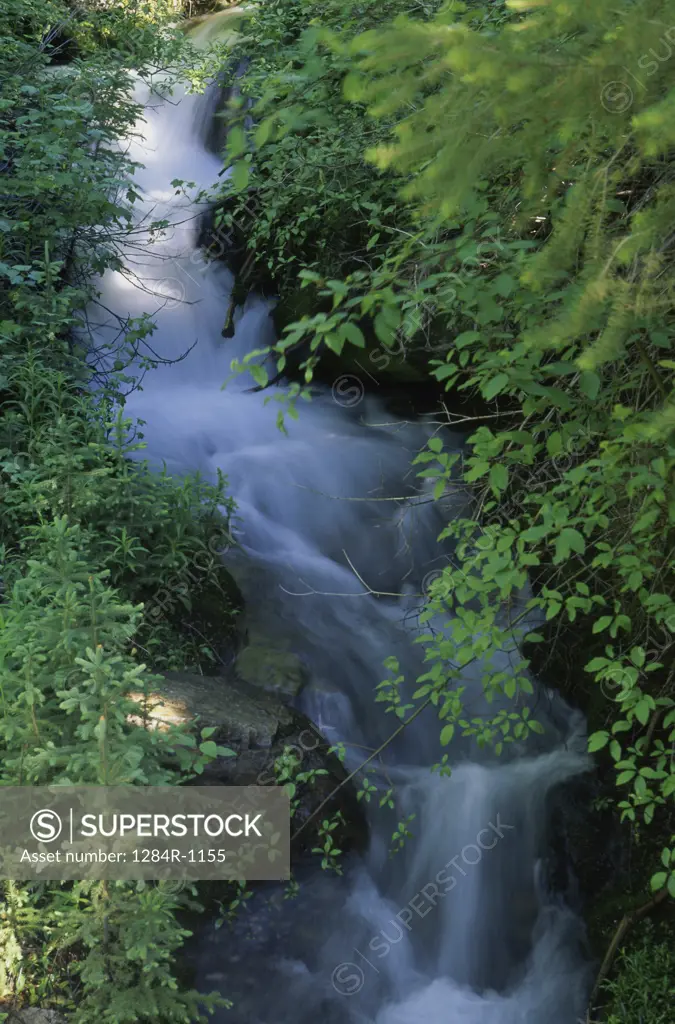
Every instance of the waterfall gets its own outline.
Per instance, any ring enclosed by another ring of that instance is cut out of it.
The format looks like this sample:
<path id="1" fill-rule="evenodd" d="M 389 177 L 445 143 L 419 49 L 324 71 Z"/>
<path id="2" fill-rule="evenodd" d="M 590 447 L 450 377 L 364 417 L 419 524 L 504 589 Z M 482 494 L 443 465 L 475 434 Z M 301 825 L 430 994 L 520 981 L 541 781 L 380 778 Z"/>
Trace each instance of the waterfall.
<path id="1" fill-rule="evenodd" d="M 216 182 L 222 162 L 205 148 L 210 111 L 208 99 L 176 91 L 168 102 L 138 87 L 145 114 L 129 144 L 130 156 L 144 166 L 137 171 L 137 232 L 125 251 L 125 270 L 105 272 L 95 318 L 97 343 L 112 343 L 120 329 L 117 318 L 151 313 L 157 325 L 151 347 L 165 360 L 185 359 L 150 370 L 127 400 L 127 414 L 143 419 L 148 458 L 177 474 L 198 470 L 212 479 L 222 469 L 238 507 L 240 552 L 228 562 L 242 589 L 250 615 L 270 633 L 281 633 L 309 666 L 312 679 L 303 706 L 331 738 L 374 748 L 393 728 L 374 698 L 384 658 L 395 653 L 411 682 L 422 669 L 420 644 L 414 644 L 421 580 L 434 567 L 442 518 L 433 503 L 421 501 L 409 464 L 433 431 L 430 423 L 398 421 L 379 402 L 365 397 L 356 404 L 330 389 L 317 393 L 282 434 L 276 423 L 278 406 L 242 375 L 222 390 L 232 360 L 274 341 L 269 302 L 252 295 L 236 314 L 234 338 L 220 335 L 234 278 L 222 263 L 208 262 L 196 247 L 198 211 L 190 196 Z M 233 934 L 224 929 L 203 942 L 199 982 L 207 989 L 218 983 L 235 1004 L 221 1019 L 240 1024 L 315 1024 L 317 1020 L 366 1024 L 574 1024 L 582 1014 L 587 983 L 581 920 L 546 886 L 546 800 L 553 786 L 587 769 L 583 723 L 553 694 L 537 692 L 538 710 L 547 704 L 545 736 L 507 759 L 481 755 L 468 741 L 451 747 L 452 774 L 444 777 L 428 771 L 439 752 L 437 718 L 429 707 L 388 752 L 386 770 L 400 794 L 401 814 L 411 815 L 413 836 L 392 859 L 387 847 L 396 820 L 381 811 L 371 813 L 372 848 L 338 880 L 319 872 L 308 878 L 297 900 L 265 908 L 257 897 Z M 474 664 L 463 681 L 473 701 L 481 699 L 480 664 Z M 164 218 L 170 223 L 161 238 L 150 235 L 148 223 Z M 195 183 L 185 196 L 170 185 L 175 178 Z M 394 497 L 410 496 L 404 512 Z M 515 654 L 503 651 L 505 668 Z M 361 757 L 350 745 L 352 764 Z M 448 435 L 446 445 L 462 443 Z"/>

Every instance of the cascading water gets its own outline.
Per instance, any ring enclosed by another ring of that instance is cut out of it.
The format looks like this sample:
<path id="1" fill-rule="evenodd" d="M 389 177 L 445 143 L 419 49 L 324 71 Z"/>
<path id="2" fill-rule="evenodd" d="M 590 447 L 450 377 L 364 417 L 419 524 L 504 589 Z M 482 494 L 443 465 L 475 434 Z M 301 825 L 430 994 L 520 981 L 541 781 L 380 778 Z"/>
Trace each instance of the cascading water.
<path id="1" fill-rule="evenodd" d="M 252 618 L 264 623 L 266 633 L 282 633 L 312 671 L 303 706 L 332 741 L 343 738 L 358 763 L 358 746 L 377 746 L 393 728 L 373 697 L 385 657 L 396 654 L 409 681 L 421 672 L 421 648 L 413 643 L 417 598 L 375 596 L 372 592 L 419 592 L 424 574 L 438 567 L 436 537 L 442 525 L 437 507 L 415 495 L 410 460 L 431 434 L 429 424 L 394 421 L 374 400 L 346 409 L 330 394 L 317 394 L 283 435 L 276 426 L 276 408 L 242 376 L 222 391 L 232 359 L 273 341 L 269 304 L 252 296 L 237 314 L 234 339 L 220 336 L 234 279 L 222 264 L 207 262 L 196 247 L 196 208 L 169 184 L 176 177 L 206 188 L 216 181 L 222 162 L 205 148 L 211 108 L 206 98 L 175 93 L 170 103 L 144 95 L 145 114 L 129 154 L 145 166 L 137 173 L 139 234 L 125 256 L 126 271 L 105 274 L 95 333 L 98 343 L 110 343 L 120 329 L 113 316 L 101 323 L 102 307 L 121 317 L 149 312 L 157 324 L 152 348 L 165 359 L 186 359 L 151 370 L 126 402 L 128 415 L 143 418 L 148 457 L 176 473 L 224 471 L 239 510 L 241 552 L 231 561 Z M 453 771 L 448 778 L 428 771 L 438 754 L 438 721 L 428 708 L 386 753 L 387 772 L 400 794 L 400 815 L 414 814 L 413 837 L 392 860 L 387 848 L 395 820 L 381 812 L 372 814 L 370 852 L 338 879 L 319 872 L 305 881 L 296 900 L 267 904 L 255 896 L 245 922 L 203 941 L 199 963 L 200 984 L 206 991 L 217 981 L 236 1005 L 221 1018 L 239 1024 L 313 1024 L 318 1020 L 371 1024 L 574 1024 L 582 1013 L 587 982 L 580 920 L 546 887 L 546 797 L 552 787 L 587 768 L 582 724 L 554 695 L 538 692 L 538 716 L 547 723 L 546 737 L 505 759 L 489 758 L 468 745 L 452 747 Z M 481 692 L 479 663 L 466 671 L 466 699 L 478 708 Z M 158 241 L 142 235 L 143 225 L 163 218 L 172 225 Z M 407 505 L 387 499 L 409 494 Z"/>

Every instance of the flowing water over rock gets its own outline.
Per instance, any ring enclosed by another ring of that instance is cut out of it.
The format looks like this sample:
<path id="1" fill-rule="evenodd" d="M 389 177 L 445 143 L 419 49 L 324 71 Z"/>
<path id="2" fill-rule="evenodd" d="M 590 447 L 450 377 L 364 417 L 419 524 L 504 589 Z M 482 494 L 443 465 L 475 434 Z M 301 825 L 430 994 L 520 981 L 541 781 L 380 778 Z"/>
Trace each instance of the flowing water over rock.
<path id="1" fill-rule="evenodd" d="M 158 326 L 151 345 L 164 358 L 185 360 L 151 370 L 126 405 L 130 416 L 143 418 L 149 457 L 177 474 L 198 470 L 212 477 L 222 469 L 238 506 L 240 552 L 226 557 L 242 588 L 250 617 L 284 638 L 306 663 L 311 675 L 303 706 L 329 739 L 347 741 L 350 765 L 382 742 L 396 725 L 373 700 L 385 657 L 395 654 L 410 682 L 421 672 L 422 649 L 413 643 L 423 579 L 443 563 L 435 539 L 444 521 L 439 509 L 420 492 L 409 463 L 433 430 L 431 424 L 396 421 L 382 405 L 339 387 L 304 404 L 285 437 L 276 424 L 278 406 L 242 376 L 221 390 L 232 360 L 274 340 L 267 302 L 252 296 L 237 314 L 234 339 L 220 336 L 233 279 L 223 264 L 207 262 L 196 248 L 197 210 L 169 184 L 178 177 L 207 188 L 216 181 L 222 162 L 205 148 L 211 108 L 208 98 L 175 94 L 170 102 L 139 95 L 147 107 L 131 155 L 146 166 L 137 173 L 139 221 L 167 218 L 173 226 L 154 245 L 141 236 L 126 256 L 127 271 L 105 274 L 101 304 L 119 316 L 153 314 Z M 383 787 L 394 782 L 400 795 L 400 813 L 372 812 L 372 844 L 366 858 L 348 862 L 342 879 L 310 872 L 295 900 L 258 892 L 236 924 L 204 937 L 198 959 L 200 988 L 220 987 L 236 1006 L 218 1018 L 238 1024 L 313 1024 L 319 1020 L 365 1024 L 572 1024 L 582 1015 L 587 982 L 581 921 L 549 887 L 546 805 L 551 788 L 587 768 L 583 724 L 552 694 L 538 691 L 533 699 L 547 735 L 502 759 L 479 754 L 468 741 L 451 748 L 452 776 L 443 778 L 428 771 L 438 755 L 438 722 L 430 707 L 387 749 L 377 773 Z M 412 839 L 392 858 L 387 856 L 391 835 L 401 815 L 414 814 Z M 481 707 L 480 664 L 466 670 L 467 700 Z M 119 325 L 96 309 L 98 341 L 112 341 Z M 503 652 L 505 667 L 515 653 Z"/>

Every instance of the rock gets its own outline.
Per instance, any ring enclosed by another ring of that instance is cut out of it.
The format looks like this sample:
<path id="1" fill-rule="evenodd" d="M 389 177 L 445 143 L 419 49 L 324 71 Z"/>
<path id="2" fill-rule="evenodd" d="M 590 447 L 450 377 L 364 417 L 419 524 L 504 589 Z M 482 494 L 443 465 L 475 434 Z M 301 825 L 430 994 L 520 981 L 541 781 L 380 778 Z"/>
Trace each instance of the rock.
<path id="1" fill-rule="evenodd" d="M 149 715 L 150 722 L 160 729 L 179 724 L 197 727 L 197 717 L 200 728 L 209 727 L 216 730 L 211 738 L 217 743 L 232 746 L 240 753 L 260 750 L 262 758 L 272 746 L 275 736 L 289 727 L 292 717 L 291 711 L 273 697 L 230 674 L 214 677 L 178 672 L 168 672 L 163 677 L 160 694 L 150 702 Z"/>
<path id="2" fill-rule="evenodd" d="M 338 758 L 329 752 L 329 744 L 306 716 L 284 704 L 280 698 L 240 678 L 233 671 L 226 676 L 210 677 L 187 673 L 174 672 L 165 674 L 156 697 L 151 698 L 146 713 L 151 728 L 166 729 L 179 723 L 197 731 L 207 727 L 215 729 L 211 739 L 236 751 L 237 757 L 218 758 L 207 767 L 195 784 L 243 786 L 276 784 L 275 762 L 285 753 L 295 760 L 293 776 L 308 772 L 316 773 L 312 779 L 297 785 L 298 806 L 294 818 L 292 832 L 304 824 L 325 799 L 331 798 L 316 823 L 339 811 L 344 822 L 334 833 L 336 845 L 343 851 L 364 846 L 367 836 L 365 817 L 351 785 L 339 786 L 346 780 L 346 772 Z M 294 854 L 305 854 L 317 844 L 316 827 L 306 827 L 294 847 Z M 142 700 L 141 694 L 129 694 L 133 699 Z"/>
<path id="3" fill-rule="evenodd" d="M 256 632 L 249 631 L 248 642 L 236 659 L 235 670 L 238 677 L 248 684 L 260 687 L 267 691 L 290 701 L 298 697 L 308 678 L 306 670 L 300 659 L 290 651 L 279 646 L 272 646 L 269 641 Z"/>
<path id="4" fill-rule="evenodd" d="M 53 1010 L 34 1008 L 25 1009 L 12 1011 L 7 1019 L 7 1024 L 66 1024 L 66 1018 L 58 1012 Z"/>
<path id="5" fill-rule="evenodd" d="M 565 894 L 567 901 L 585 918 L 590 955 L 601 960 L 620 920 L 627 911 L 644 901 L 644 881 L 649 879 L 660 856 L 660 835 L 646 832 L 639 843 L 635 841 L 635 834 L 628 822 L 622 822 L 620 812 L 616 805 L 617 795 L 614 765 L 608 759 L 598 758 L 594 771 L 563 782 L 550 792 L 549 825 L 552 852 L 549 866 L 551 887 Z M 586 718 L 588 734 L 607 728 L 608 699 L 602 688 L 584 683 L 584 667 L 591 658 L 604 652 L 603 640 L 592 633 L 591 618 L 562 625 L 556 633 L 552 621 L 541 628 L 547 642 L 527 645 L 523 653 L 530 659 L 531 669 L 541 683 L 557 690 L 568 704 L 580 710 Z"/>
<path id="6" fill-rule="evenodd" d="M 619 820 L 612 803 L 613 792 L 607 780 L 597 773 L 589 773 L 558 785 L 550 793 L 549 820 L 550 854 L 548 866 L 550 887 L 563 895 L 572 908 L 583 915 L 586 922 L 589 951 L 593 958 L 601 958 L 618 923 L 626 910 L 640 902 L 640 893 L 630 896 L 631 885 L 641 880 L 637 865 L 636 851 L 631 848 L 631 833 Z M 643 873 L 647 878 L 650 867 L 647 863 Z"/>

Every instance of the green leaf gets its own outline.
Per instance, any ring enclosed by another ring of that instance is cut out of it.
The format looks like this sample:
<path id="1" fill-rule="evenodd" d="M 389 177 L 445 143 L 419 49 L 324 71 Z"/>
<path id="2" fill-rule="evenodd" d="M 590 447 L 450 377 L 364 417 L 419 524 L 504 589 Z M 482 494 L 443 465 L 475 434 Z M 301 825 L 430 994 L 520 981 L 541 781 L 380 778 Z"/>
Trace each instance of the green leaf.
<path id="1" fill-rule="evenodd" d="M 593 634 L 597 634 L 607 629 L 613 620 L 613 616 L 603 616 L 594 622 L 592 629 Z M 589 665 L 593 665 L 592 661 Z M 589 670 L 594 670 L 589 667 Z"/>
<path id="2" fill-rule="evenodd" d="M 366 344 L 364 336 L 362 332 L 358 326 L 350 321 L 346 321 L 339 325 L 338 332 L 344 340 L 360 348 L 365 348 Z"/>
<path id="3" fill-rule="evenodd" d="M 490 466 L 488 462 L 477 461 L 467 472 L 464 473 L 464 480 L 469 483 L 475 482 L 475 481 L 488 473 L 490 469 Z"/>
<path id="4" fill-rule="evenodd" d="M 651 709 L 648 699 L 644 699 L 639 701 L 635 707 L 635 714 L 639 722 L 643 725 L 647 725 L 650 717 Z"/>
<path id="5" fill-rule="evenodd" d="M 258 125 L 255 131 L 254 140 L 256 148 L 260 148 L 265 145 L 269 138 L 272 130 L 273 122 L 272 118 L 266 118 Z"/>
<path id="6" fill-rule="evenodd" d="M 556 431 L 550 435 L 547 440 L 547 450 L 550 457 L 555 458 L 562 450 L 563 446 L 560 432 Z"/>
<path id="7" fill-rule="evenodd" d="M 461 335 L 456 336 L 453 343 L 455 347 L 461 349 L 471 344 L 475 341 L 480 340 L 481 334 L 475 331 L 468 331 L 460 334 Z"/>
<path id="8" fill-rule="evenodd" d="M 585 396 L 591 400 L 595 400 L 599 394 L 601 383 L 599 376 L 594 371 L 583 371 L 580 376 L 579 383 L 580 389 Z"/>
<path id="9" fill-rule="evenodd" d="M 433 376 L 440 381 L 444 380 L 450 377 L 454 377 L 457 373 L 457 368 L 452 364 L 446 364 L 435 368 L 433 371 Z"/>
<path id="10" fill-rule="evenodd" d="M 246 135 L 242 127 L 238 125 L 234 125 L 229 130 L 227 135 L 226 146 L 227 152 L 232 160 L 241 154 L 246 151 L 247 146 L 246 139 Z"/>
<path id="11" fill-rule="evenodd" d="M 611 735 L 606 731 L 599 731 L 594 733 L 589 737 L 588 746 L 588 751 L 591 753 L 597 752 L 605 747 L 609 741 Z"/>
<path id="12" fill-rule="evenodd" d="M 266 369 L 258 364 L 250 363 L 247 368 L 252 377 L 258 386 L 264 388 L 268 383 L 269 378 Z"/>
<path id="13" fill-rule="evenodd" d="M 216 758 L 218 755 L 218 749 L 215 741 L 208 740 L 202 743 L 201 743 L 199 748 L 202 753 L 207 757 Z"/>
<path id="14" fill-rule="evenodd" d="M 663 783 L 662 788 L 662 796 L 666 798 L 672 795 L 675 791 L 675 774 L 671 774 Z"/>
<path id="15" fill-rule="evenodd" d="M 504 464 L 498 463 L 494 463 L 491 467 L 489 477 L 490 484 L 493 489 L 498 495 L 506 489 L 508 485 L 509 475 L 508 469 Z"/>
<path id="16" fill-rule="evenodd" d="M 517 281 L 511 276 L 505 273 L 501 273 L 496 277 L 492 283 L 495 290 L 501 297 L 508 297 L 517 287 Z"/>
<path id="17" fill-rule="evenodd" d="M 646 657 L 644 649 L 637 646 L 632 648 L 630 655 L 631 660 L 636 667 L 642 667 L 645 663 Z"/>
<path id="18" fill-rule="evenodd" d="M 340 337 L 337 332 L 328 332 L 324 337 L 325 345 L 332 351 L 339 355 L 341 354 L 344 346 L 344 338 Z"/>
<path id="19" fill-rule="evenodd" d="M 577 530 L 573 528 L 565 528 L 562 532 L 571 549 L 577 553 L 584 554 L 586 547 L 586 543 L 582 534 Z"/>
<path id="20" fill-rule="evenodd" d="M 558 538 L 556 538 L 556 545 L 555 562 L 559 563 L 568 557 L 571 551 L 581 554 L 585 553 L 585 541 L 582 534 L 574 528 L 569 527 L 562 530 Z"/>
<path id="21" fill-rule="evenodd" d="M 246 189 L 249 182 L 250 172 L 250 165 L 241 159 L 234 164 L 230 179 L 236 192 L 240 192 Z"/>
<path id="22" fill-rule="evenodd" d="M 375 317 L 373 323 L 376 336 L 386 347 L 391 347 L 395 339 L 400 323 L 400 312 L 398 308 L 390 305 L 381 307 L 382 308 Z"/>
<path id="23" fill-rule="evenodd" d="M 509 383 L 509 378 L 505 373 L 500 373 L 482 385 L 481 390 L 485 399 L 489 401 L 493 399 L 505 389 Z"/>
<path id="24" fill-rule="evenodd" d="M 442 730 L 440 736 L 440 741 L 443 746 L 448 745 L 451 741 L 454 735 L 455 729 L 455 724 L 447 724 Z"/>

